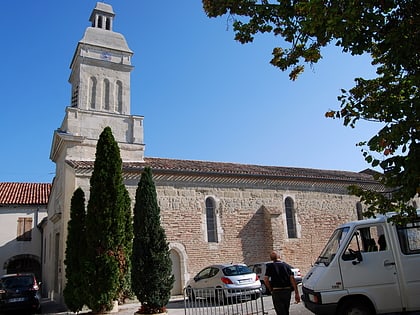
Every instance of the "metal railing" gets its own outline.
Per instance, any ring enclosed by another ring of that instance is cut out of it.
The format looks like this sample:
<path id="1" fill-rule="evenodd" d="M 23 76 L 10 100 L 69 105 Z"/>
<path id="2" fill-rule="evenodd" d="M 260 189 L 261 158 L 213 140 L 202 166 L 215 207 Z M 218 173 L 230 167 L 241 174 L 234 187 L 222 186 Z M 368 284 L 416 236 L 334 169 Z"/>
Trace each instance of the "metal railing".
<path id="1" fill-rule="evenodd" d="M 185 315 L 257 315 L 265 315 L 263 299 L 260 289 L 246 290 L 215 288 L 211 288 L 193 289 L 189 288 L 185 288 L 183 293 L 184 297 L 184 311 Z"/>

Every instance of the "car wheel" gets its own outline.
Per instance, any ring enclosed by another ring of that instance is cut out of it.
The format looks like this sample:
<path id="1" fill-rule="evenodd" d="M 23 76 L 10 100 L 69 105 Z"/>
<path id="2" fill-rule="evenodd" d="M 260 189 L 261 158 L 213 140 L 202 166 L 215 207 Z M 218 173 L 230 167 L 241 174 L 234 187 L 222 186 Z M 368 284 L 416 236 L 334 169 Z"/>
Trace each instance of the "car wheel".
<path id="1" fill-rule="evenodd" d="M 195 301 L 196 299 L 194 292 L 194 291 L 191 287 L 187 287 L 186 292 L 186 294 L 189 300 L 191 301 Z"/>
<path id="2" fill-rule="evenodd" d="M 271 294 L 267 288 L 264 282 L 262 280 L 261 285 L 261 291 L 262 295 L 271 295 Z"/>
<path id="3" fill-rule="evenodd" d="M 263 295 L 267 294 L 267 290 L 268 291 L 266 286 L 264 282 L 261 282 L 261 292 Z"/>
<path id="4" fill-rule="evenodd" d="M 338 314 L 343 315 L 372 315 L 376 313 L 372 311 L 372 310 L 371 306 L 370 306 L 368 301 L 358 300 L 354 299 L 350 299 L 343 302 L 341 306 L 340 305 Z"/>
<path id="5" fill-rule="evenodd" d="M 25 313 L 23 314 L 42 314 L 42 309 L 40 305 L 38 308 L 34 310 L 35 309 L 31 309 L 29 310 Z M 1 311 L 0 313 L 2 314 Z"/>
<path id="6" fill-rule="evenodd" d="M 226 300 L 225 293 L 224 295 L 224 290 L 221 288 L 216 288 L 215 295 L 215 302 L 218 304 L 225 304 Z"/>

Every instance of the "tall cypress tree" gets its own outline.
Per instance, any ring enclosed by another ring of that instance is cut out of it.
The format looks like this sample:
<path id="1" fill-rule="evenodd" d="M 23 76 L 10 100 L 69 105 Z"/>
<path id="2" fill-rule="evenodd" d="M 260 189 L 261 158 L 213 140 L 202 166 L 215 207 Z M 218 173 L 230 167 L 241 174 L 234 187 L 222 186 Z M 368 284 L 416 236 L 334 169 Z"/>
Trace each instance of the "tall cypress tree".
<path id="1" fill-rule="evenodd" d="M 131 200 L 128 192 L 125 188 L 122 202 L 126 205 L 122 207 L 126 211 L 125 216 L 125 232 L 123 241 L 124 245 L 124 257 L 120 257 L 119 266 L 120 271 L 119 288 L 119 300 L 122 304 L 126 298 L 133 298 L 133 293 L 131 287 L 131 257 L 132 253 L 133 233 L 133 222 L 131 206 Z"/>
<path id="2" fill-rule="evenodd" d="M 170 294 L 174 281 L 174 277 L 172 274 L 172 264 L 169 253 L 169 247 L 166 239 L 166 235 L 160 221 L 160 209 L 157 202 L 157 195 L 150 167 L 146 167 L 142 173 L 136 192 L 136 199 L 134 209 L 134 234 L 132 258 L 132 270 L 131 274 L 133 291 L 137 298 L 141 304 L 141 309 L 136 313 L 150 314 L 163 312 L 170 298 Z"/>
<path id="3" fill-rule="evenodd" d="M 67 306 L 72 312 L 77 312 L 81 310 L 85 303 L 85 294 L 84 290 L 85 286 L 85 282 L 84 263 L 86 251 L 85 218 L 86 220 L 85 197 L 84 191 L 80 188 L 77 188 L 74 193 L 71 200 L 70 219 L 68 223 L 68 233 L 66 242 L 65 267 L 67 282 L 63 292 L 64 299 Z"/>
<path id="4" fill-rule="evenodd" d="M 113 306 L 113 301 L 120 298 L 120 291 L 129 271 L 130 251 L 132 234 L 132 230 L 126 228 L 131 221 L 130 202 L 129 195 L 124 185 L 122 175 L 122 162 L 118 145 L 114 138 L 110 127 L 106 127 L 100 135 L 97 146 L 93 173 L 90 180 L 90 196 L 87 209 L 86 224 L 87 254 L 86 273 L 87 281 L 87 305 L 95 312 L 110 311 Z"/>

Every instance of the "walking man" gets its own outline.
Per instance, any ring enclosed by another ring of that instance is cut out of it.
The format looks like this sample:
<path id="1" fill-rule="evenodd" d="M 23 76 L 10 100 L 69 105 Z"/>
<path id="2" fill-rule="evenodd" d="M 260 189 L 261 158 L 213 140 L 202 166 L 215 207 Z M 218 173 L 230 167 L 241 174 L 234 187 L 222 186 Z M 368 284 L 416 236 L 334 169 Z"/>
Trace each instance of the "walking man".
<path id="1" fill-rule="evenodd" d="M 273 304 L 277 315 L 289 315 L 289 311 L 291 298 L 291 292 L 295 291 L 295 302 L 299 304 L 300 300 L 299 292 L 294 277 L 294 275 L 289 265 L 281 261 L 277 252 L 273 251 L 270 255 L 271 263 L 267 264 L 264 280 L 267 289 L 271 292 Z"/>

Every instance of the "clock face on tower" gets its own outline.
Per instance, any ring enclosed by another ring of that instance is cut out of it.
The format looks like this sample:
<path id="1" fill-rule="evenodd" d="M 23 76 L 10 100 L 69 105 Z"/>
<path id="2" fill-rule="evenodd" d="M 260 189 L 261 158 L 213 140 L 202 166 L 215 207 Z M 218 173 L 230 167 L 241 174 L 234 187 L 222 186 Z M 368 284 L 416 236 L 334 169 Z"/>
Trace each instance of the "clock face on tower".
<path id="1" fill-rule="evenodd" d="M 102 61 L 103 60 L 111 61 L 111 54 L 108 52 L 102 52 L 100 58 L 101 56 Z"/>

